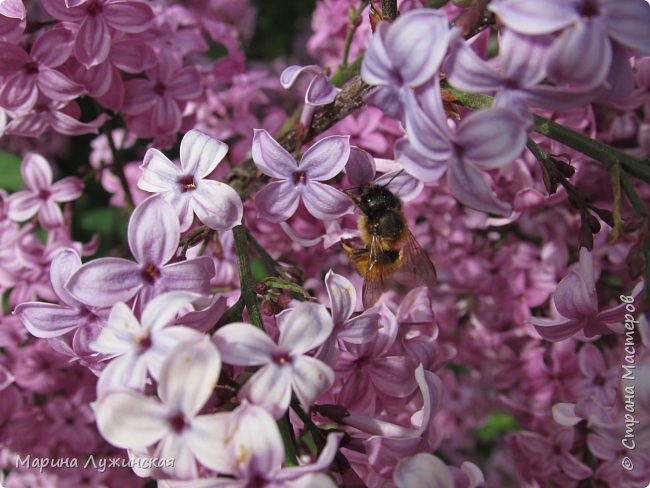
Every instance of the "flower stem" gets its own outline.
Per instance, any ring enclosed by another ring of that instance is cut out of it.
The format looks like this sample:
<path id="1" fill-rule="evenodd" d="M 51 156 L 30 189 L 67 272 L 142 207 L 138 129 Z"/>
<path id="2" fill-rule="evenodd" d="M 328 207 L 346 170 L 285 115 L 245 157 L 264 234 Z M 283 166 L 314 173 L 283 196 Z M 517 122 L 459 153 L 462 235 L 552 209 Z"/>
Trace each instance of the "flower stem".
<path id="1" fill-rule="evenodd" d="M 237 263 L 240 277 L 241 295 L 245 306 L 248 312 L 251 323 L 255 326 L 263 330 L 264 328 L 255 290 L 255 282 L 251 272 L 250 260 L 248 252 L 248 244 L 247 229 L 241 224 L 233 227 L 233 233 Z"/>
<path id="2" fill-rule="evenodd" d="M 650 183 L 650 165 L 647 159 L 643 160 L 618 150 L 606 144 L 602 143 L 551 120 L 538 115 L 534 115 L 535 126 L 534 131 L 546 136 L 578 151 L 605 165 L 608 169 L 615 164 L 620 164 L 623 170 L 647 183 Z M 456 98 L 456 102 L 468 108 L 475 109 L 487 108 L 492 105 L 493 97 L 480 94 L 469 94 L 461 91 L 445 83 L 445 89 L 452 93 Z"/>
<path id="3" fill-rule="evenodd" d="M 287 411 L 277 422 L 281 435 L 285 449 L 285 458 L 284 462 L 286 467 L 298 466 L 296 446 L 295 446 L 296 442 L 292 426 L 289 420 L 289 412 Z"/>
<path id="4" fill-rule="evenodd" d="M 354 34 L 361 22 L 361 15 L 368 3 L 368 0 L 362 0 L 359 7 L 355 10 L 351 6 L 348 15 L 348 20 L 349 20 L 344 47 L 343 58 L 339 69 L 344 69 L 348 67 L 348 62 L 350 49 Z"/>

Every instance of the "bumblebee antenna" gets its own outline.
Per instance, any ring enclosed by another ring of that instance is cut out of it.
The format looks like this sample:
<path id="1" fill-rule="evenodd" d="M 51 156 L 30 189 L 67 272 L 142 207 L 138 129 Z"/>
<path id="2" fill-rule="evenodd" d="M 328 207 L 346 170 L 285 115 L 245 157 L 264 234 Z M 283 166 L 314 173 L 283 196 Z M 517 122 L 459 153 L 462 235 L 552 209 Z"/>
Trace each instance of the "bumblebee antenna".
<path id="1" fill-rule="evenodd" d="M 396 174 L 392 176 L 388 182 L 381 187 L 385 189 L 391 184 L 393 180 L 404 172 L 404 169 L 399 170 Z"/>

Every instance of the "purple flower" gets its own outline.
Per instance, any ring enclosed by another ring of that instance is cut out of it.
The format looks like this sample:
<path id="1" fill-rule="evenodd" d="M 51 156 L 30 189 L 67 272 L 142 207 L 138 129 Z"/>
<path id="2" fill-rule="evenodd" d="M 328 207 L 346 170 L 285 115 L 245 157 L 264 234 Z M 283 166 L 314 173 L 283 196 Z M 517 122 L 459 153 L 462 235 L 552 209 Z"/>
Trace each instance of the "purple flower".
<path id="1" fill-rule="evenodd" d="M 321 182 L 331 179 L 341 171 L 347 162 L 350 152 L 349 136 L 329 136 L 319 141 L 307 150 L 298 165 L 292 156 L 263 129 L 255 129 L 252 147 L 252 157 L 258 168 L 267 175 L 280 180 L 270 183 L 256 194 L 256 204 L 261 217 L 276 223 L 285 221 L 293 215 L 301 200 L 310 214 L 321 220 L 338 218 L 353 211 L 353 204 L 345 194 Z"/>
<path id="2" fill-rule="evenodd" d="M 138 135 L 144 136 L 149 135 L 161 136 L 176 133 L 181 127 L 182 119 L 181 108 L 187 100 L 195 99 L 201 95 L 202 91 L 200 75 L 195 66 L 182 67 L 172 56 L 163 56 L 158 65 L 146 71 L 148 79 L 138 78 L 129 80 L 125 84 L 126 91 L 123 112 L 128 115 L 135 116 L 134 120 L 138 129 Z"/>
<path id="3" fill-rule="evenodd" d="M 323 344 L 316 356 L 327 364 L 334 364 L 338 351 L 338 340 L 351 343 L 363 343 L 373 340 L 377 333 L 379 314 L 372 309 L 366 310 L 362 314 L 352 317 L 357 304 L 357 295 L 353 284 L 345 277 L 334 273 L 330 270 L 326 275 L 325 280 L 326 289 L 331 303 L 331 311 L 334 327 L 332 333 Z"/>
<path id="4" fill-rule="evenodd" d="M 68 59 L 72 51 L 72 33 L 64 28 L 56 28 L 45 33 L 34 42 L 29 55 L 20 46 L 0 41 L 0 76 L 4 77 L 0 93 L 0 105 L 10 110 L 27 109 L 32 108 L 38 99 L 39 91 L 49 98 L 58 101 L 69 101 L 85 93 L 84 87 L 74 82 L 62 73 L 52 68 L 60 66 Z M 54 50 L 51 46 L 58 46 Z"/>
<path id="5" fill-rule="evenodd" d="M 29 332 L 36 337 L 45 338 L 58 337 L 74 330 L 72 347 L 75 353 L 81 355 L 90 354 L 89 343 L 96 338 L 101 326 L 107 318 L 108 310 L 91 308 L 78 301 L 63 287 L 68 278 L 82 265 L 78 253 L 72 249 L 65 249 L 58 254 L 51 263 L 50 274 L 52 285 L 62 304 L 55 304 L 36 302 L 28 302 L 22 303 L 15 308 L 14 312 L 21 320 Z"/>
<path id="6" fill-rule="evenodd" d="M 647 27 L 650 23 L 650 6 L 642 0 L 549 0 L 541 3 L 536 0 L 498 0 L 491 3 L 490 7 L 507 27 L 522 34 L 535 35 L 551 33 L 561 31 L 550 47 L 547 73 L 550 79 L 559 83 L 574 83 L 583 87 L 591 87 L 601 85 L 608 75 L 613 57 L 613 44 L 617 43 L 642 54 L 650 54 L 650 31 Z"/>
<path id="7" fill-rule="evenodd" d="M 21 173 L 26 189 L 9 196 L 7 213 L 10 219 L 19 222 L 27 220 L 37 214 L 40 224 L 47 229 L 53 229 L 64 224 L 63 215 L 57 203 L 72 201 L 81 196 L 83 185 L 78 178 L 70 176 L 53 183 L 52 169 L 43 156 L 35 153 L 28 153 L 23 160 L 21 167 Z"/>
<path id="8" fill-rule="evenodd" d="M 103 62 L 107 57 L 110 51 L 112 29 L 128 33 L 138 33 L 146 30 L 154 16 L 152 9 L 147 2 L 136 0 L 91 0 L 68 7 L 65 0 L 43 0 L 43 6 L 54 18 L 64 21 L 80 22 L 74 41 L 74 53 L 79 62 L 87 66 L 94 66 Z"/>
<path id="9" fill-rule="evenodd" d="M 82 122 L 78 120 L 80 116 L 80 110 L 76 102 L 60 102 L 46 99 L 41 96 L 34 107 L 28 110 L 18 110 L 9 113 L 13 119 L 6 125 L 5 135 L 14 135 L 28 137 L 38 137 L 50 128 L 61 134 L 70 135 L 79 135 L 97 132 L 104 122 L 110 118 L 106 113 L 102 113 L 94 120 L 87 122 Z"/>
<path id="10" fill-rule="evenodd" d="M 406 92 L 413 88 L 419 87 L 431 81 L 438 70 L 452 38 L 458 30 L 449 30 L 449 22 L 445 15 L 432 9 L 417 9 L 399 16 L 393 23 L 382 22 L 372 37 L 361 67 L 361 76 L 366 83 L 382 86 L 369 95 L 368 100 L 394 118 L 402 118 Z"/>
<path id="11" fill-rule="evenodd" d="M 511 210 L 510 205 L 497 199 L 490 188 L 482 169 L 487 170 L 501 168 L 513 162 L 522 153 L 526 140 L 526 131 L 520 118 L 512 111 L 501 108 L 493 108 L 474 112 L 463 118 L 454 130 L 450 129 L 442 104 L 437 76 L 435 82 L 423 89 L 418 98 L 410 94 L 406 116 L 406 129 L 408 137 L 398 140 L 395 148 L 397 160 L 401 162 L 407 172 L 424 182 L 434 182 L 447 172 L 447 184 L 452 194 L 462 203 L 476 209 L 501 215 L 508 215 Z"/>
<path id="12" fill-rule="evenodd" d="M 175 254 L 179 241 L 179 223 L 172 206 L 157 196 L 153 196 L 141 203 L 134 211 L 130 219 L 127 232 L 129 247 L 137 262 L 121 258 L 111 257 L 97 259 L 84 265 L 75 272 L 67 283 L 66 288 L 80 301 L 88 305 L 103 307 L 110 306 L 117 302 L 126 301 L 137 295 L 139 302 L 144 305 L 152 298 L 161 293 L 174 290 L 196 292 L 207 296 L 210 291 L 209 281 L 214 274 L 214 264 L 210 257 L 205 256 L 174 263 L 169 263 Z"/>
<path id="13" fill-rule="evenodd" d="M 549 36 L 523 36 L 511 30 L 506 30 L 501 37 L 499 58 L 501 70 L 495 69 L 492 65 L 481 59 L 465 41 L 458 41 L 444 65 L 449 82 L 459 89 L 471 92 L 485 93 L 496 92 L 497 96 L 493 106 L 507 108 L 521 113 L 528 122 L 533 123 L 528 108 L 528 104 L 550 110 L 563 110 L 581 105 L 594 99 L 601 90 L 600 86 L 587 91 L 583 88 L 559 87 L 542 83 L 546 76 L 546 66 L 550 41 Z"/>
<path id="14" fill-rule="evenodd" d="M 599 312 L 596 290 L 596 279 L 592 254 L 587 248 L 581 246 L 579 264 L 570 271 L 559 283 L 553 297 L 553 303 L 560 317 L 554 319 L 533 317 L 529 320 L 544 339 L 552 341 L 561 341 L 583 331 L 586 337 L 592 337 L 613 332 L 623 332 L 623 321 L 625 314 L 625 303 Z M 636 295 L 641 291 L 642 282 L 632 291 L 632 295 Z"/>
<path id="15" fill-rule="evenodd" d="M 139 321 L 129 307 L 121 302 L 113 305 L 107 323 L 95 341 L 89 345 L 93 350 L 112 358 L 102 373 L 97 386 L 99 396 L 110 389 L 124 387 L 140 390 L 144 389 L 148 372 L 156 380 L 159 376 L 161 366 L 166 354 L 178 343 L 199 340 L 203 335 L 197 331 L 183 326 L 168 326 L 173 320 L 181 309 L 187 306 L 201 295 L 184 292 L 169 292 L 158 296 L 146 304 Z"/>
<path id="16" fill-rule="evenodd" d="M 304 408 L 308 408 L 318 396 L 331 386 L 334 380 L 334 374 L 330 367 L 321 361 L 305 354 L 322 344 L 332 332 L 333 323 L 324 306 L 312 303 L 300 303 L 294 307 L 283 312 L 277 316 L 280 333 L 278 344 L 260 330 L 249 324 L 243 323 L 232 323 L 221 328 L 214 334 L 214 339 L 223 357 L 224 362 L 240 366 L 263 366 L 248 381 L 240 391 L 239 396 L 265 408 L 276 418 L 281 417 L 289 406 L 292 390 L 296 395 Z"/>
<path id="17" fill-rule="evenodd" d="M 240 223 L 243 215 L 243 207 L 240 197 L 229 185 L 206 178 L 217 166 L 228 151 L 227 145 L 196 130 L 190 130 L 182 139 L 180 149 L 180 167 L 172 162 L 157 149 L 148 149 L 141 167 L 143 172 L 138 182 L 138 187 L 145 191 L 158 193 L 175 208 L 181 224 L 181 232 L 186 231 L 192 225 L 194 213 L 202 223 L 213 229 L 225 231 Z"/>
<path id="18" fill-rule="evenodd" d="M 314 65 L 304 66 L 293 65 L 284 69 L 280 77 L 280 82 L 283 88 L 288 89 L 294 84 L 301 75 L 306 74 L 311 75 L 312 78 L 306 90 L 304 104 L 317 106 L 328 104 L 333 102 L 340 89 L 333 86 L 326 77 L 319 66 Z"/>
<path id="19" fill-rule="evenodd" d="M 207 340 L 178 344 L 166 357 L 161 367 L 158 383 L 159 400 L 132 390 L 116 390 L 108 392 L 95 402 L 95 411 L 99 430 L 103 437 L 116 446 L 131 449 L 143 449 L 157 443 L 157 457 L 176 460 L 173 465 L 164 468 L 168 474 L 184 479 L 197 477 L 196 460 L 210 468 L 221 472 L 224 466 L 218 462 L 224 434 L 223 423 L 218 414 L 197 415 L 212 393 L 220 374 L 221 364 L 219 353 L 211 342 Z"/>

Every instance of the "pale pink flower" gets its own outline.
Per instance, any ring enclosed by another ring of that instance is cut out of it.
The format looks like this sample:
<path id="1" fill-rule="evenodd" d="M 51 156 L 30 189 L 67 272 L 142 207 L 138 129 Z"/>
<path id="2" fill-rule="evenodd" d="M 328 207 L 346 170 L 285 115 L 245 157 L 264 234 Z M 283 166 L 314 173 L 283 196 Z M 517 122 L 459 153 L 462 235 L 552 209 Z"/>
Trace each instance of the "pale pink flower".
<path id="1" fill-rule="evenodd" d="M 333 322 L 325 307 L 318 304 L 305 302 L 283 312 L 277 316 L 280 333 L 278 344 L 258 328 L 246 323 L 232 323 L 221 328 L 214 334 L 214 339 L 226 363 L 242 366 L 263 366 L 248 381 L 240 391 L 239 396 L 265 408 L 276 418 L 281 417 L 289 406 L 292 391 L 296 394 L 303 408 L 308 408 L 321 393 L 331 386 L 334 380 L 334 374 L 330 367 L 321 361 L 305 354 L 322 344 L 332 332 Z"/>
<path id="2" fill-rule="evenodd" d="M 65 0 L 43 0 L 43 6 L 54 18 L 64 21 L 79 22 L 79 27 L 74 38 L 74 54 L 79 62 L 87 66 L 94 66 L 103 62 L 109 55 L 112 37 L 113 29 L 123 32 L 132 33 L 142 32 L 146 30 L 154 16 L 152 9 L 147 2 L 139 0 L 90 0 L 82 3 L 76 2 L 74 6 L 68 6 Z"/>
<path id="3" fill-rule="evenodd" d="M 10 219 L 19 222 L 27 220 L 37 214 L 40 223 L 44 228 L 52 229 L 62 225 L 64 221 L 62 212 L 57 203 L 75 200 L 82 194 L 83 183 L 77 178 L 72 176 L 64 178 L 54 183 L 52 169 L 43 156 L 35 153 L 28 153 L 25 157 L 21 166 L 21 174 L 25 183 L 26 189 L 10 196 L 8 203 L 8 215 Z"/>
<path id="4" fill-rule="evenodd" d="M 144 388 L 148 372 L 155 379 L 159 377 L 161 364 L 169 350 L 179 343 L 200 339 L 202 335 L 196 330 L 181 326 L 169 326 L 181 309 L 189 305 L 192 301 L 197 299 L 200 295 L 184 292 L 170 292 L 158 296 L 146 304 L 139 321 L 129 307 L 120 302 L 113 305 L 106 324 L 95 341 L 90 344 L 91 349 L 112 358 L 102 374 L 98 383 L 98 396 L 109 389 L 117 387 L 127 387 L 140 390 Z"/>
<path id="5" fill-rule="evenodd" d="M 180 166 L 171 162 L 166 156 L 156 149 L 149 149 L 145 155 L 142 165 L 142 175 L 138 182 L 138 187 L 143 190 L 159 194 L 175 208 L 181 224 L 181 232 L 186 231 L 192 224 L 195 213 L 200 221 L 211 228 L 222 231 L 228 230 L 242 221 L 243 206 L 240 198 L 233 188 L 224 183 L 208 178 L 209 174 L 213 172 L 228 151 L 227 145 L 196 130 L 190 130 L 182 139 L 180 149 Z"/>
<path id="6" fill-rule="evenodd" d="M 56 28 L 45 33 L 36 40 L 28 54 L 19 46 L 4 42 L 0 42 L 0 76 L 4 77 L 0 91 L 0 105 L 10 110 L 28 110 L 36 104 L 40 92 L 50 99 L 58 101 L 66 101 L 71 100 L 83 94 L 85 90 L 82 86 L 74 82 L 61 72 L 55 69 L 66 61 L 72 52 L 72 33 L 64 28 Z M 51 48 L 57 46 L 56 50 Z"/>
<path id="7" fill-rule="evenodd" d="M 168 474 L 183 479 L 197 478 L 197 461 L 213 470 L 222 471 L 224 467 L 220 462 L 224 441 L 223 414 L 198 415 L 212 393 L 220 374 L 221 364 L 219 352 L 206 337 L 205 340 L 179 344 L 169 352 L 161 366 L 157 390 L 159 399 L 131 390 L 114 390 L 107 393 L 95 403 L 95 411 L 99 430 L 103 437 L 116 446 L 137 450 L 156 444 L 154 457 L 174 460 L 174 465 L 163 468 Z"/>

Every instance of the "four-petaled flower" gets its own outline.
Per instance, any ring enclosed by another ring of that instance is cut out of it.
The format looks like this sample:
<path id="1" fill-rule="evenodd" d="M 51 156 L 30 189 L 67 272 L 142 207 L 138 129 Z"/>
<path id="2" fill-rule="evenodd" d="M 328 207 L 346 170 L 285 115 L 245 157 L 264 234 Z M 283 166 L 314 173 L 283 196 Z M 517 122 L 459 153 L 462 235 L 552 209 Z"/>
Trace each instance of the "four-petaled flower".
<path id="1" fill-rule="evenodd" d="M 82 195 L 83 183 L 76 177 L 70 176 L 53 183 L 52 169 L 44 157 L 35 153 L 28 153 L 23 160 L 21 167 L 21 173 L 26 189 L 9 196 L 7 213 L 10 219 L 19 222 L 24 221 L 38 214 L 38 220 L 44 228 L 53 229 L 62 225 L 64 221 L 63 215 L 57 203 L 72 201 Z"/>
<path id="2" fill-rule="evenodd" d="M 214 265 L 211 257 L 205 256 L 173 263 L 169 263 L 178 248 L 180 229 L 173 207 L 158 196 L 152 196 L 140 204 L 134 211 L 129 222 L 127 233 L 129 247 L 136 261 L 114 257 L 100 258 L 85 264 L 74 273 L 65 286 L 79 301 L 92 306 L 111 306 L 117 302 L 126 301 L 137 295 L 140 303 L 145 304 L 153 297 L 167 291 L 188 291 L 208 295 L 210 291 L 210 280 L 214 274 Z"/>
<path id="3" fill-rule="evenodd" d="M 332 332 L 333 322 L 323 305 L 311 303 L 300 303 L 293 308 L 286 310 L 277 316 L 280 333 L 278 344 L 262 331 L 249 324 L 243 323 L 231 323 L 219 329 L 214 335 L 214 339 L 226 363 L 241 366 L 262 366 L 241 389 L 239 396 L 265 408 L 276 418 L 281 417 L 289 406 L 292 389 L 304 408 L 308 408 L 319 395 L 332 385 L 335 376 L 331 368 L 319 360 L 305 354 L 322 344 Z"/>
<path id="4" fill-rule="evenodd" d="M 169 474 L 182 479 L 197 478 L 196 461 L 214 470 L 221 471 L 219 448 L 223 443 L 223 423 L 219 414 L 199 415 L 201 409 L 212 393 L 220 374 L 221 364 L 219 353 L 211 342 L 207 339 L 178 344 L 166 357 L 161 367 L 158 382 L 158 392 L 159 400 L 136 391 L 125 389 L 109 391 L 95 402 L 95 411 L 99 430 L 103 437 L 116 446 L 131 449 L 142 449 L 157 444 L 156 458 L 174 459 L 173 465 L 164 468 Z"/>
<path id="5" fill-rule="evenodd" d="M 216 167 L 228 151 L 227 145 L 196 130 L 190 130 L 182 139 L 180 149 L 180 167 L 172 162 L 157 149 L 149 149 L 145 155 L 142 167 L 143 172 L 138 182 L 138 187 L 145 191 L 158 193 L 176 209 L 181 225 L 180 231 L 185 231 L 191 226 L 194 214 L 206 225 L 213 229 L 222 231 L 230 229 L 241 221 L 243 214 L 243 205 L 237 193 L 227 184 L 206 178 Z"/>
<path id="6" fill-rule="evenodd" d="M 261 217 L 276 223 L 285 221 L 294 215 L 301 200 L 310 214 L 321 220 L 338 218 L 353 211 L 353 205 L 350 199 L 342 192 L 321 182 L 331 179 L 343 169 L 349 157 L 350 151 L 349 136 L 329 136 L 319 141 L 307 150 L 298 164 L 288 152 L 263 129 L 255 129 L 252 147 L 252 157 L 258 168 L 267 175 L 280 180 L 270 183 L 256 194 L 256 204 Z"/>

